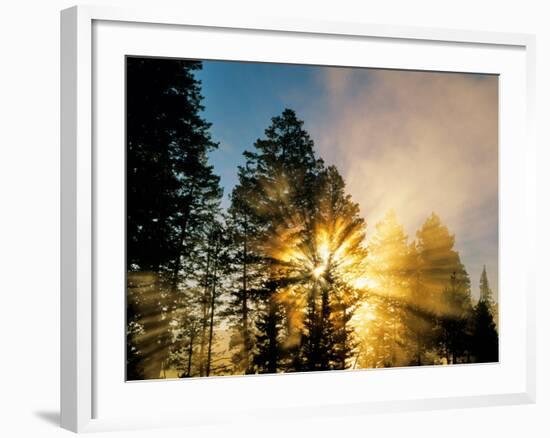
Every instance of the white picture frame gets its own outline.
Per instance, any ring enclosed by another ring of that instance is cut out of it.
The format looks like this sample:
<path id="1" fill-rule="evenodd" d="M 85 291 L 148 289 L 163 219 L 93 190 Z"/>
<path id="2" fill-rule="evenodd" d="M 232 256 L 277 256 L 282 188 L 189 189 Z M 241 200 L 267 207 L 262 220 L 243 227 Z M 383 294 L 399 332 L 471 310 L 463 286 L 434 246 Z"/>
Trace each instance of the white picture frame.
<path id="1" fill-rule="evenodd" d="M 346 393 L 346 389 L 359 385 L 359 374 L 337 372 L 311 376 L 298 375 L 192 379 L 186 383 L 186 394 L 220 394 L 220 407 L 228 391 L 243 392 L 239 405 L 226 413 L 215 404 L 209 408 L 220 422 L 242 418 L 307 417 L 314 415 L 360 415 L 365 413 L 529 403 L 535 401 L 535 320 L 533 272 L 535 264 L 535 146 L 532 132 L 534 100 L 534 61 L 535 41 L 533 35 L 385 26 L 361 23 L 345 23 L 249 17 L 228 21 L 222 16 L 189 16 L 185 11 L 135 10 L 78 5 L 61 12 L 61 426 L 76 432 L 202 424 L 212 421 L 198 402 L 191 413 L 180 408 L 167 413 L 162 406 L 148 406 L 145 414 L 119 411 L 114 407 L 130 402 L 141 394 L 146 400 L 161 394 L 169 398 L 177 396 L 181 389 L 177 382 L 125 382 L 120 380 L 120 369 L 110 373 L 111 362 L 106 359 L 119 347 L 123 334 L 124 309 L 118 306 L 124 301 L 124 289 L 112 304 L 104 295 L 98 301 L 98 294 L 113 276 L 121 279 L 124 273 L 116 273 L 118 259 L 106 260 L 105 235 L 120 239 L 121 221 L 105 216 L 101 207 L 108 197 L 101 181 L 120 184 L 120 161 L 115 157 L 111 168 L 105 164 L 105 154 L 98 154 L 97 145 L 109 141 L 122 151 L 124 147 L 118 127 L 106 127 L 104 119 L 119 120 L 124 90 L 120 88 L 120 64 L 111 70 L 108 59 L 120 59 L 120 54 L 179 56 L 175 48 L 161 42 L 169 32 L 180 32 L 183 39 L 195 31 L 212 44 L 198 44 L 192 56 L 216 59 L 224 49 L 213 41 L 226 31 L 238 42 L 249 41 L 251 48 L 226 55 L 228 59 L 300 62 L 300 52 L 282 56 L 277 49 L 278 40 L 299 40 L 334 39 L 337 45 L 351 50 L 312 52 L 306 63 L 328 63 L 330 56 L 334 65 L 354 65 L 352 45 L 371 44 L 379 67 L 404 68 L 402 57 L 414 47 L 427 57 L 423 64 L 407 64 L 411 68 L 460 71 L 468 71 L 483 67 L 484 72 L 503 74 L 501 110 L 500 210 L 501 266 L 499 276 L 520 291 L 502 304 L 501 331 L 505 352 L 514 350 L 515 360 L 503 359 L 499 364 L 457 368 L 449 375 L 451 367 L 424 367 L 415 371 L 383 370 L 371 374 L 364 388 L 370 388 L 368 394 Z M 284 391 L 298 384 L 311 388 L 325 384 L 331 400 L 314 395 L 298 399 L 295 404 L 285 402 Z M 425 394 L 413 388 L 408 391 L 393 389 L 388 397 L 382 397 L 376 388 L 404 385 L 412 379 L 419 382 L 434 378 L 433 388 Z M 246 396 L 260 391 L 273 391 L 274 406 L 256 407 L 246 401 Z M 269 42 L 271 50 L 262 54 L 252 45 L 260 40 Z M 120 333 L 112 342 L 106 339 L 105 332 L 112 333 L 112 327 L 120 327 Z M 473 391 L 464 381 L 479 381 L 479 391 Z M 455 387 L 443 388 L 437 383 L 454 380 Z M 387 53 L 375 45 L 382 44 L 396 46 Z M 513 114 L 507 112 L 511 102 L 520 104 Z M 525 239 L 520 241 L 514 237 L 520 228 Z M 513 271 L 503 269 L 515 262 L 519 267 Z M 111 275 L 102 267 L 107 263 L 113 267 Z M 103 96 L 108 90 L 113 101 L 106 102 Z M 517 320 L 518 332 L 507 330 Z M 442 55 L 432 62 L 428 61 L 434 52 Z M 108 81 L 111 72 L 115 73 L 116 81 Z M 453 50 L 465 53 L 456 57 Z M 461 56 L 471 59 L 470 65 Z M 108 221 L 117 222 L 111 228 Z"/>

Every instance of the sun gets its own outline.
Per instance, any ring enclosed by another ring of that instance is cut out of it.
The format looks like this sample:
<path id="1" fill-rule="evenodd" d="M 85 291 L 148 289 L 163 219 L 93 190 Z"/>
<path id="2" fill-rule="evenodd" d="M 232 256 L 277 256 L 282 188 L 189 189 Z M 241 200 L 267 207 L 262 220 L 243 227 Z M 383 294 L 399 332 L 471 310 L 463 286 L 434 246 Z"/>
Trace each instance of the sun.
<path id="1" fill-rule="evenodd" d="M 326 269 L 326 265 L 322 264 L 324 265 L 320 265 L 314 268 L 312 272 L 314 277 L 316 278 L 320 278 L 324 273 Z"/>

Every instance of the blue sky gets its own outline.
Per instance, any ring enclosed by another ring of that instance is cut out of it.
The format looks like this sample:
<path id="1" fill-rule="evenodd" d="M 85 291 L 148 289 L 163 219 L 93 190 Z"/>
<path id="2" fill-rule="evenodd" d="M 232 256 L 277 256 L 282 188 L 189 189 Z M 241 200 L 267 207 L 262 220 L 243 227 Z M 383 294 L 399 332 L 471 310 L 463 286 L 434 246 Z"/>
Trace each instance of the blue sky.
<path id="1" fill-rule="evenodd" d="M 211 154 L 211 160 L 221 178 L 225 191 L 224 205 L 227 205 L 227 198 L 233 186 L 237 183 L 236 164 L 243 163 L 242 152 L 247 149 L 251 149 L 254 142 L 261 137 L 270 123 L 271 118 L 281 113 L 285 108 L 290 107 L 299 112 L 309 105 L 314 106 L 319 104 L 323 96 L 323 86 L 316 78 L 318 68 L 296 65 L 233 62 L 203 61 L 203 70 L 196 75 L 201 80 L 205 118 L 212 123 L 211 133 L 214 140 L 220 143 L 219 148 Z"/>
<path id="2" fill-rule="evenodd" d="M 294 109 L 315 141 L 317 153 L 329 164 L 335 164 L 346 181 L 348 191 L 360 206 L 370 235 L 387 210 L 394 209 L 412 241 L 416 231 L 434 210 L 456 236 L 456 246 L 471 277 L 473 296 L 477 295 L 479 275 L 485 263 L 493 291 L 498 291 L 498 264 L 498 80 L 497 76 L 444 73 L 214 61 L 205 61 L 197 77 L 201 80 L 205 106 L 204 117 L 212 123 L 211 135 L 221 145 L 210 157 L 225 190 L 224 207 L 228 204 L 226 199 L 237 180 L 237 165 L 243 163 L 242 151 L 252 148 L 254 141 L 262 136 L 271 119 L 287 107 Z"/>

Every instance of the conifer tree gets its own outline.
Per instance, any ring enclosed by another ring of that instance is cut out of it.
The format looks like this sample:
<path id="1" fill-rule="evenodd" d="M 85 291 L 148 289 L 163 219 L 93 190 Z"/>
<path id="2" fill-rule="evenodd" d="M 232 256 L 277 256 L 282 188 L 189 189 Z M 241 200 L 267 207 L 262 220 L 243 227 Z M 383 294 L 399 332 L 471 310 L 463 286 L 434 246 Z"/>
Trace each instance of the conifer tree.
<path id="1" fill-rule="evenodd" d="M 259 308 L 258 317 L 256 321 L 255 349 L 255 353 L 252 360 L 256 371 L 259 373 L 276 373 L 282 370 L 282 360 L 284 354 L 282 344 L 282 336 L 283 324 L 282 309 L 275 296 L 275 288 L 273 283 L 269 282 L 260 295 L 261 301 Z"/>
<path id="2" fill-rule="evenodd" d="M 407 236 L 398 221 L 394 210 L 390 210 L 376 226 L 376 231 L 369 243 L 368 249 L 369 253 L 368 258 L 369 266 L 367 272 L 373 283 L 371 290 L 376 296 L 375 300 L 378 304 L 378 311 L 381 317 L 376 322 L 379 326 L 378 331 L 382 345 L 382 363 L 392 367 L 409 361 L 403 347 L 405 334 L 403 325 L 404 309 L 409 298 L 408 294 L 409 278 L 409 248 L 407 242 Z"/>
<path id="3" fill-rule="evenodd" d="M 422 296 L 419 301 L 424 307 L 428 315 L 431 315 L 433 327 L 432 331 L 436 336 L 440 351 L 449 363 L 457 360 L 457 356 L 463 354 L 462 335 L 466 320 L 471 309 L 469 277 L 460 259 L 458 252 L 454 250 L 454 237 L 436 214 L 432 213 L 417 233 L 417 243 L 420 260 L 420 267 L 419 272 L 423 286 Z"/>
<path id="4" fill-rule="evenodd" d="M 173 313 L 179 301 L 180 283 L 186 268 L 192 270 L 192 264 L 187 257 L 203 236 L 202 227 L 206 217 L 211 216 L 218 207 L 222 192 L 219 186 L 219 180 L 208 161 L 207 153 L 217 146 L 212 140 L 208 131 L 210 126 L 200 115 L 202 108 L 200 86 L 193 73 L 202 67 L 200 63 L 188 61 L 129 57 L 127 63 L 127 259 L 129 294 L 136 296 L 127 317 L 140 333 L 139 337 L 128 336 L 135 357 L 140 357 L 146 362 L 135 366 L 141 370 L 137 378 L 158 378 L 169 355 L 172 338 L 169 325 L 174 319 Z M 154 281 L 147 286 L 130 291 L 136 277 L 146 273 Z M 129 358 L 128 367 L 134 367 L 134 358 Z M 129 370 L 128 374 L 137 375 Z"/>
<path id="5" fill-rule="evenodd" d="M 262 302 L 258 309 L 256 357 L 254 361 L 256 368 L 268 372 L 275 372 L 281 365 L 281 343 L 283 322 L 282 308 L 276 297 L 278 292 L 281 278 L 280 269 L 274 253 L 274 243 L 279 235 L 287 230 L 294 230 L 298 233 L 308 233 L 311 228 L 310 222 L 314 212 L 316 175 L 323 164 L 314 156 L 313 143 L 308 133 L 303 129 L 303 122 L 298 119 L 294 111 L 286 109 L 281 115 L 273 118 L 270 126 L 266 129 L 264 138 L 255 141 L 254 150 L 245 152 L 246 166 L 239 169 L 239 183 L 235 189 L 231 208 L 234 213 L 240 215 L 241 220 L 246 218 L 247 236 L 247 258 L 262 266 L 264 277 L 257 289 L 256 294 Z M 240 302 L 244 298 L 241 292 Z"/>
<path id="6" fill-rule="evenodd" d="M 440 333 L 440 344 L 446 357 L 447 363 L 456 363 L 463 361 L 468 352 L 470 342 L 468 330 L 468 322 L 472 312 L 469 290 L 467 289 L 468 285 L 460 282 L 468 281 L 463 277 L 462 281 L 454 271 L 450 278 L 450 284 L 444 289 L 443 298 L 445 305 L 445 311 L 439 315 Z"/>
<path id="7" fill-rule="evenodd" d="M 254 372 L 254 337 L 255 329 L 254 324 L 258 299 L 261 292 L 263 275 L 262 260 L 257 248 L 257 239 L 261 228 L 258 224 L 258 218 L 253 206 L 256 201 L 252 176 L 246 166 L 238 168 L 239 183 L 232 192 L 228 218 L 228 231 L 230 235 L 232 250 L 232 274 L 233 282 L 231 286 L 228 303 L 224 316 L 228 318 L 232 331 L 229 348 L 232 352 L 232 362 L 236 371 L 247 374 Z"/>
<path id="8" fill-rule="evenodd" d="M 409 347 L 410 365 L 420 365 L 429 364 L 430 362 L 426 360 L 426 353 L 433 347 L 434 341 L 434 330 L 435 320 L 434 315 L 427 303 L 426 296 L 426 289 L 422 281 L 421 270 L 421 261 L 416 241 L 414 241 L 409 245 L 408 258 L 408 268 L 407 270 L 409 282 L 409 299 L 404 320 Z"/>
<path id="9" fill-rule="evenodd" d="M 473 330 L 471 346 L 475 361 L 479 363 L 496 362 L 499 360 L 498 335 L 494 321 L 486 301 L 480 300 L 474 308 L 473 323 Z"/>
<path id="10" fill-rule="evenodd" d="M 367 253 L 364 244 L 366 232 L 364 219 L 360 216 L 359 207 L 346 192 L 344 180 L 335 166 L 329 166 L 319 174 L 319 191 L 315 221 L 315 251 L 317 255 L 317 263 L 321 270 L 319 274 L 320 300 L 319 325 L 321 357 L 320 364 L 321 369 L 342 369 L 346 368 L 356 346 L 356 340 L 352 335 L 353 330 L 350 326 L 350 322 L 365 292 L 351 283 L 364 275 L 363 269 Z"/>
<path id="11" fill-rule="evenodd" d="M 496 305 L 493 299 L 487 276 L 485 264 L 480 279 L 480 297 L 477 304 L 474 308 L 472 319 L 472 326 L 471 347 L 474 357 L 477 362 L 494 362 L 498 361 L 498 333 L 495 321 Z"/>
<path id="12" fill-rule="evenodd" d="M 484 264 L 482 273 L 480 279 L 479 287 L 480 291 L 480 300 L 488 304 L 489 308 L 493 305 L 494 301 L 493 298 L 493 294 L 491 289 L 489 283 L 487 276 L 486 267 Z"/>

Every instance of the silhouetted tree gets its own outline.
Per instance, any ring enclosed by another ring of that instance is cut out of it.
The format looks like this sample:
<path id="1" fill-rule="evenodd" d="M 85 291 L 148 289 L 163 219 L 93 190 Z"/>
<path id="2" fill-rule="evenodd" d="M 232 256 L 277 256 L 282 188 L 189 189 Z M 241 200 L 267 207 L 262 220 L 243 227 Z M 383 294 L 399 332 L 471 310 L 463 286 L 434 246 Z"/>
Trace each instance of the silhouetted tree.
<path id="1" fill-rule="evenodd" d="M 281 335 L 283 327 L 282 323 L 283 321 L 281 304 L 277 302 L 275 295 L 274 287 L 268 284 L 264 290 L 260 305 L 258 318 L 256 322 L 255 353 L 253 357 L 253 361 L 256 371 L 260 373 L 276 373 L 281 371 L 281 363 L 283 356 Z"/>
<path id="2" fill-rule="evenodd" d="M 456 363 L 464 360 L 464 356 L 467 354 L 470 342 L 468 330 L 468 321 L 472 313 L 472 309 L 469 291 L 469 282 L 465 284 L 460 281 L 467 281 L 467 277 L 462 276 L 462 280 L 459 279 L 457 274 L 453 272 L 450 277 L 450 283 L 443 291 L 444 311 L 439 314 L 440 334 L 440 344 L 446 357 L 447 363 Z"/>
<path id="3" fill-rule="evenodd" d="M 498 339 L 498 334 L 489 308 L 486 301 L 480 300 L 474 308 L 472 344 L 472 351 L 476 362 L 482 363 L 489 362 L 496 362 L 499 360 Z"/>
<path id="4" fill-rule="evenodd" d="M 476 362 L 497 362 L 499 357 L 498 346 L 498 334 L 495 319 L 494 309 L 496 308 L 495 303 L 492 296 L 492 292 L 490 288 L 485 265 L 484 265 L 480 280 L 480 297 L 478 302 L 473 311 L 471 326 L 472 326 L 471 349 Z"/>
<path id="5" fill-rule="evenodd" d="M 129 276 L 136 272 L 149 273 L 154 280 L 153 285 L 142 291 L 128 315 L 143 331 L 139 338 L 142 344 L 135 344 L 136 337 L 129 337 L 128 342 L 133 345 L 132 351 L 148 363 L 138 367 L 143 378 L 158 378 L 169 353 L 170 343 L 173 339 L 169 327 L 179 303 L 179 285 L 185 267 L 192 269 L 192 263 L 187 263 L 186 257 L 203 237 L 202 224 L 218 207 L 222 192 L 219 186 L 219 180 L 208 163 L 207 153 L 217 146 L 211 139 L 208 131 L 210 126 L 200 115 L 202 111 L 200 85 L 192 72 L 202 67 L 200 63 L 191 61 L 127 57 L 127 267 Z M 134 359 L 128 359 L 128 367 L 134 366 Z"/>
<path id="6" fill-rule="evenodd" d="M 330 166 L 319 172 L 318 192 L 313 221 L 314 227 L 311 235 L 315 269 L 313 273 L 314 284 L 309 295 L 308 311 L 306 315 L 305 327 L 306 345 L 306 360 L 316 369 L 344 369 L 352 356 L 357 341 L 351 336 L 353 331 L 349 324 L 364 294 L 364 290 L 357 288 L 354 281 L 364 276 L 364 264 L 367 253 L 364 247 L 365 235 L 365 223 L 359 212 L 359 207 L 345 190 L 345 183 L 335 166 Z"/>
<path id="7" fill-rule="evenodd" d="M 254 362 L 257 369 L 272 372 L 280 366 L 282 345 L 278 345 L 282 336 L 279 331 L 283 327 L 282 322 L 281 307 L 276 298 L 279 288 L 280 276 L 272 245 L 277 235 L 286 229 L 295 229 L 297 233 L 308 233 L 315 200 L 314 193 L 315 178 L 322 163 L 316 159 L 313 150 L 313 142 L 303 127 L 303 122 L 298 119 L 294 111 L 286 109 L 281 115 L 273 118 L 270 126 L 266 129 L 264 138 L 255 141 L 254 150 L 245 152 L 246 166 L 239 168 L 239 184 L 234 188 L 231 211 L 246 220 L 247 252 L 247 260 L 254 260 L 254 264 L 263 266 L 264 277 L 256 289 L 256 294 L 263 302 L 258 311 L 256 358 Z M 237 300 L 242 304 L 245 290 L 241 287 L 241 293 Z M 240 222 L 241 237 L 246 223 Z"/>
<path id="8" fill-rule="evenodd" d="M 489 282 L 487 276 L 486 267 L 484 264 L 480 280 L 479 286 L 480 290 L 480 300 L 486 302 L 490 307 L 493 302 L 493 298 L 492 291 L 489 285 Z"/>
<path id="9" fill-rule="evenodd" d="M 265 263 L 257 248 L 257 240 L 262 227 L 254 206 L 257 194 L 254 190 L 254 177 L 248 170 L 248 166 L 238 168 L 239 183 L 234 189 L 231 195 L 231 205 L 228 212 L 228 232 L 230 236 L 232 248 L 232 275 L 233 281 L 229 295 L 228 303 L 224 316 L 228 318 L 232 331 L 229 347 L 233 351 L 232 360 L 236 372 L 248 374 L 254 371 L 253 363 L 255 327 L 255 309 L 259 295 L 262 291 L 262 281 L 265 273 L 262 268 Z"/>

